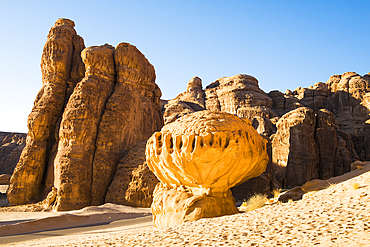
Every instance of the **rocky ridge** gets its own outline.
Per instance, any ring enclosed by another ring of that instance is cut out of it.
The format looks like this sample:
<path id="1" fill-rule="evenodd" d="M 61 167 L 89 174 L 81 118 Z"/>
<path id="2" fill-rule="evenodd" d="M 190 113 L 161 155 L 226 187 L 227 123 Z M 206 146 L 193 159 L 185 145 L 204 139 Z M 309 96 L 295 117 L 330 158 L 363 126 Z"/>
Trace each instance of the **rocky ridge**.
<path id="1" fill-rule="evenodd" d="M 284 93 L 275 90 L 267 94 L 259 88 L 257 79 L 248 75 L 239 75 L 221 78 L 202 89 L 200 78 L 197 77 L 197 93 L 196 97 L 188 89 L 193 87 L 194 78 L 189 81 L 187 92 L 182 93 L 173 100 L 165 101 L 162 108 L 165 124 L 169 123 L 182 116 L 204 109 L 231 113 L 243 118 L 249 119 L 257 132 L 268 140 L 271 148 L 269 165 L 262 175 L 232 189 L 234 195 L 239 201 L 256 193 L 263 193 L 270 194 L 273 188 L 286 187 L 290 188 L 301 185 L 308 181 L 318 178 L 323 179 L 341 175 L 350 170 L 350 166 L 355 160 L 368 160 L 369 126 L 369 104 L 370 74 L 361 76 L 353 72 L 348 72 L 341 75 L 332 76 L 326 83 L 318 83 L 307 88 L 298 88 L 292 92 L 288 90 Z M 194 102 L 205 102 L 200 109 Z"/>

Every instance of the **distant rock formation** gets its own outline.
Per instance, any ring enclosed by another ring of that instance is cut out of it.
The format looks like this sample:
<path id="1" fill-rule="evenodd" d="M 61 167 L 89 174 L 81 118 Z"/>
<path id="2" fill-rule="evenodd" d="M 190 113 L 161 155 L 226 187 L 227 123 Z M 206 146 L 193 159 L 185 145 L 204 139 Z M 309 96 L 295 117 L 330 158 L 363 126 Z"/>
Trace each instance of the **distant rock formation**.
<path id="1" fill-rule="evenodd" d="M 155 81 L 155 73 L 154 68 L 137 48 L 127 43 L 121 43 L 115 49 L 112 45 L 95 46 L 84 48 L 83 39 L 75 33 L 73 20 L 59 19 L 49 33 L 42 57 L 43 86 L 38 95 L 28 121 L 29 131 L 26 145 L 12 176 L 8 196 L 9 202 L 13 205 L 35 202 L 45 198 L 49 192 L 54 194 L 55 202 L 51 202 L 55 210 L 62 211 L 79 209 L 86 206 L 104 204 L 106 193 L 115 173 L 117 164 L 124 154 L 124 150 L 132 148 L 136 143 L 146 140 L 164 125 L 160 110 L 160 100 L 161 92 Z"/>
<path id="2" fill-rule="evenodd" d="M 14 169 L 18 162 L 21 153 L 26 144 L 26 140 L 27 134 L 22 133 L 18 133 L 0 132 L 0 174 L 12 174 Z"/>
<path id="3" fill-rule="evenodd" d="M 257 79 L 247 75 L 239 75 L 221 78 L 212 83 L 201 91 L 201 81 L 197 77 L 197 94 L 190 94 L 188 90 L 180 94 L 173 100 L 163 101 L 162 110 L 167 124 L 182 116 L 196 112 L 204 109 L 232 113 L 244 119 L 249 119 L 257 132 L 269 141 L 268 145 L 272 149 L 269 155 L 271 161 L 262 175 L 232 189 L 234 196 L 240 200 L 256 193 L 270 194 L 273 188 L 298 186 L 314 178 L 326 179 L 333 176 L 338 176 L 350 170 L 350 164 L 359 159 L 365 160 L 370 158 L 370 119 L 369 111 L 370 107 L 369 74 L 362 77 L 352 72 L 347 72 L 342 75 L 330 77 L 326 83 L 318 83 L 307 88 L 298 88 L 293 91 L 287 90 L 283 93 L 276 90 L 266 93 L 259 89 Z M 201 108 L 193 102 L 204 102 Z M 192 87 L 194 78 L 188 83 L 188 88 Z"/>
<path id="4" fill-rule="evenodd" d="M 201 111 L 183 117 L 163 127 L 161 132 L 155 132 L 148 141 L 146 151 L 148 165 L 161 182 L 155 187 L 152 209 L 155 226 L 159 227 L 172 226 L 187 221 L 193 221 L 202 218 L 221 216 L 238 212 L 230 188 L 259 175 L 265 170 L 268 159 L 266 148 L 266 142 L 252 127 L 249 120 L 244 121 L 232 114 L 208 111 Z"/>

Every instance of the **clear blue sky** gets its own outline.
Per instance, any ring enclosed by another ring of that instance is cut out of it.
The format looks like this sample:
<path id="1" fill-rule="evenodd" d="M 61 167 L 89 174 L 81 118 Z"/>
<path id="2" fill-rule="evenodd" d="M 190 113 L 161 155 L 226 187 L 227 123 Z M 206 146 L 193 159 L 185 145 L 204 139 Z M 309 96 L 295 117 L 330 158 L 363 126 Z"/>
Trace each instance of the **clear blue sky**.
<path id="1" fill-rule="evenodd" d="M 29 1 L 9 1 L 1 0 L 0 8 L 0 131 L 27 132 L 27 117 L 32 108 L 35 97 L 42 84 L 41 80 L 40 63 L 42 51 L 49 30 L 57 19 L 63 17 L 75 21 L 77 33 L 84 38 L 86 46 L 108 44 L 115 46 L 121 42 L 128 42 L 136 46 L 156 68 L 157 82 L 161 89 L 164 99 L 172 99 L 185 90 L 187 83 L 193 76 L 199 76 L 203 81 L 203 88 L 220 77 L 247 74 L 255 76 L 259 81 L 260 87 L 266 92 L 277 89 L 283 92 L 287 89 L 293 90 L 299 86 L 306 87 L 320 81 L 324 82 L 332 75 L 352 71 L 362 75 L 370 72 L 370 16 L 369 11 L 370 1 L 262 1 L 191 1 L 132 1 Z"/>

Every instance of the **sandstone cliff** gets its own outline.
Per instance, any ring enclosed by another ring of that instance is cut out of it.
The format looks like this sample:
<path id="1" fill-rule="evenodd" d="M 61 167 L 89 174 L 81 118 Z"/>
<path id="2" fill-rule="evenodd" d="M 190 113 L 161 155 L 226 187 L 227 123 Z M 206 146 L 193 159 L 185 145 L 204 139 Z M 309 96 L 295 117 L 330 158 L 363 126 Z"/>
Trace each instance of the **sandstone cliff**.
<path id="1" fill-rule="evenodd" d="M 22 154 L 11 179 L 11 183 L 7 193 L 10 204 L 23 204 L 33 202 L 40 199 L 40 192 L 42 188 L 45 164 L 47 163 L 48 151 L 53 145 L 53 138 L 55 126 L 59 116 L 61 115 L 66 98 L 66 93 L 68 86 L 73 57 L 73 41 L 77 35 L 74 29 L 74 22 L 67 19 L 59 19 L 51 29 L 48 35 L 48 39 L 44 47 L 41 62 L 42 79 L 43 85 L 36 98 L 33 109 L 28 118 L 28 127 L 29 131 L 27 137 L 26 146 L 23 150 Z"/>
<path id="2" fill-rule="evenodd" d="M 78 209 L 90 205 L 98 205 L 104 203 L 107 190 L 113 178 L 118 163 L 124 154 L 124 150 L 132 148 L 135 144 L 148 138 L 164 125 L 160 109 L 161 92 L 155 81 L 155 69 L 137 48 L 127 43 L 121 43 L 115 48 L 109 44 L 84 48 L 83 39 L 75 33 L 73 20 L 59 19 L 49 33 L 42 57 L 41 67 L 43 75 L 43 86 L 36 99 L 34 107 L 28 119 L 29 132 L 27 136 L 27 143 L 13 174 L 8 192 L 9 202 L 14 205 L 29 203 L 45 198 L 50 191 L 49 198 L 56 198 L 49 202 L 58 211 Z M 141 165 L 137 169 L 145 170 Z M 140 176 L 138 171 L 135 176 Z"/>

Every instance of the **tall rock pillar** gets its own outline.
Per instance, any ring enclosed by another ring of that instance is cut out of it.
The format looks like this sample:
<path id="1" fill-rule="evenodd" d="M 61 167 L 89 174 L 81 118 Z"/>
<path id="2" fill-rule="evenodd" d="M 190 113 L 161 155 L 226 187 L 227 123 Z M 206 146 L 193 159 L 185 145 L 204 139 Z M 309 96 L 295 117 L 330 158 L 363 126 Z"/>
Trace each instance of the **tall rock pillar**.
<path id="1" fill-rule="evenodd" d="M 54 133 L 55 124 L 63 109 L 71 66 L 73 54 L 73 38 L 78 35 L 74 29 L 74 22 L 67 19 L 58 19 L 53 28 L 49 31 L 48 38 L 43 51 L 41 62 L 42 77 L 43 85 L 35 100 L 33 108 L 28 118 L 28 127 L 29 131 L 27 137 L 26 146 L 23 151 L 11 179 L 11 183 L 8 192 L 8 199 L 10 204 L 14 205 L 30 203 L 38 200 L 40 195 L 48 147 L 52 146 L 49 140 Z"/>

